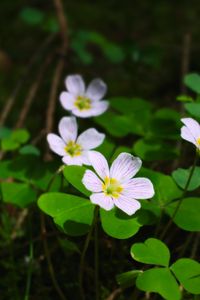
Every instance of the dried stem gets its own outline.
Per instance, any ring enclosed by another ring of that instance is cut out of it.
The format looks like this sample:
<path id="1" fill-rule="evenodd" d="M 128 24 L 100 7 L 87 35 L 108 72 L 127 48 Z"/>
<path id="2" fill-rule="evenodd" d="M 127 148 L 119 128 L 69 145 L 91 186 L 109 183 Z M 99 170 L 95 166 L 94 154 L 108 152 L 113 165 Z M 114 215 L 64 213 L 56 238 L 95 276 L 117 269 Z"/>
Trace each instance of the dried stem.
<path id="1" fill-rule="evenodd" d="M 15 128 L 19 128 L 22 127 L 25 121 L 27 115 L 30 109 L 32 103 L 41 84 L 42 80 L 44 76 L 45 70 L 52 60 L 53 56 L 54 55 L 50 54 L 42 65 L 39 71 L 36 79 L 34 83 L 32 84 L 27 97 L 24 102 L 23 107 L 21 111 L 17 122 L 15 126 Z"/>
<path id="2" fill-rule="evenodd" d="M 37 61 L 41 55 L 52 42 L 55 39 L 56 35 L 55 33 L 47 37 L 47 38 L 38 49 L 36 53 L 34 54 L 29 62 L 26 67 L 23 74 L 19 80 L 14 90 L 9 97 L 5 102 L 6 103 L 4 107 L 0 116 L 0 126 L 3 126 L 6 120 L 6 119 L 10 112 L 12 108 L 15 103 L 16 98 L 19 92 L 23 85 L 26 81 L 28 77 L 27 75 L 29 74 L 32 69 L 32 68 Z"/>
<path id="3" fill-rule="evenodd" d="M 183 192 L 182 196 L 180 200 L 178 200 L 177 206 L 176 206 L 171 218 L 166 226 L 164 231 L 162 233 L 160 237 L 160 239 L 163 239 L 165 236 L 167 232 L 171 226 L 177 213 L 178 213 L 178 211 L 182 203 L 184 197 L 186 193 L 188 188 L 194 172 L 198 156 L 198 155 L 197 151 L 196 153 L 193 165 L 190 172 L 189 176 L 184 189 Z"/>
<path id="4" fill-rule="evenodd" d="M 61 300 L 66 300 L 66 298 L 59 286 L 57 281 L 56 278 L 55 273 L 51 259 L 51 258 L 50 254 L 46 237 L 46 231 L 45 218 L 43 214 L 44 213 L 40 213 L 41 229 L 42 238 L 45 255 L 47 261 L 49 272 L 53 285 L 59 296 Z"/>
<path id="5" fill-rule="evenodd" d="M 68 47 L 68 28 L 67 23 L 62 4 L 61 0 L 54 0 L 54 3 L 58 20 L 60 27 L 61 36 L 62 40 L 62 44 L 60 48 L 60 53 L 61 51 L 62 56 L 60 56 L 55 71 L 50 92 L 48 108 L 46 118 L 46 123 L 45 132 L 48 133 L 52 131 L 53 130 L 54 122 L 54 117 L 57 98 L 57 93 L 63 69 L 64 69 L 65 62 L 63 58 L 63 54 L 65 57 Z M 45 160 L 47 160 L 52 159 L 48 148 L 45 154 Z"/>
<path id="6" fill-rule="evenodd" d="M 83 249 L 81 256 L 80 264 L 79 279 L 79 284 L 81 296 L 81 299 L 84 300 L 85 298 L 85 294 L 83 286 L 83 276 L 84 272 L 85 258 L 86 253 L 92 236 L 93 230 L 97 221 L 99 208 L 97 205 L 95 208 L 93 222 L 91 226 L 85 241 Z"/>
<path id="7" fill-rule="evenodd" d="M 120 288 L 119 288 L 115 290 L 105 299 L 108 300 L 112 300 L 117 299 L 118 296 L 122 293 L 122 289 Z"/>

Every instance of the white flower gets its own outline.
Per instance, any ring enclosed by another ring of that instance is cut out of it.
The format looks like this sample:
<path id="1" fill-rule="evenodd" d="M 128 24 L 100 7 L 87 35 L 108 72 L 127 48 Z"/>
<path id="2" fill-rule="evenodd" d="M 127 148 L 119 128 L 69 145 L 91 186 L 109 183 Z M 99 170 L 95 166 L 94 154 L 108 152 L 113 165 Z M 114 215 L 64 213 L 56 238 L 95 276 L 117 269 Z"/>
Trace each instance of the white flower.
<path id="1" fill-rule="evenodd" d="M 195 120 L 191 118 L 183 118 L 181 120 L 185 126 L 184 125 L 181 129 L 181 137 L 186 140 L 192 143 L 200 150 L 200 124 Z"/>
<path id="2" fill-rule="evenodd" d="M 91 149 L 93 149 L 101 145 L 106 135 L 99 133 L 96 129 L 92 128 L 88 129 L 81 134 L 77 137 L 78 126 L 75 117 L 64 117 L 60 120 L 58 129 L 60 134 L 60 136 L 51 133 L 47 135 L 47 140 L 49 144 L 51 150 L 57 154 L 63 157 L 62 159 L 65 164 L 70 165 L 81 165 L 83 164 L 90 165 L 90 161 L 88 159 L 88 155 Z"/>
<path id="3" fill-rule="evenodd" d="M 60 96 L 60 101 L 63 107 L 67 110 L 71 111 L 73 115 L 84 118 L 101 115 L 107 110 L 109 104 L 108 101 L 100 101 L 104 96 L 106 94 L 107 88 L 106 84 L 100 79 L 96 79 L 92 80 L 86 90 L 86 88 L 83 79 L 80 75 L 71 75 L 66 78 L 65 83 L 66 87 L 68 91 L 66 92 L 62 92 Z"/>
<path id="4" fill-rule="evenodd" d="M 147 199 L 153 197 L 154 193 L 154 189 L 152 184 L 150 180 L 145 178 L 131 178 L 136 174 L 140 168 L 142 163 L 140 159 L 131 155 L 127 153 L 122 153 L 114 160 L 109 171 L 108 164 L 104 156 L 100 153 L 95 151 L 90 151 L 89 157 L 91 164 L 98 175 L 98 176 L 93 172 L 89 170 L 86 171 L 83 177 L 82 181 L 86 188 L 92 192 L 93 192 L 90 198 L 91 202 L 98 205 L 106 210 L 111 210 L 115 206 L 116 206 L 123 211 L 129 215 L 133 214 L 141 207 L 140 203 L 135 199 Z"/>

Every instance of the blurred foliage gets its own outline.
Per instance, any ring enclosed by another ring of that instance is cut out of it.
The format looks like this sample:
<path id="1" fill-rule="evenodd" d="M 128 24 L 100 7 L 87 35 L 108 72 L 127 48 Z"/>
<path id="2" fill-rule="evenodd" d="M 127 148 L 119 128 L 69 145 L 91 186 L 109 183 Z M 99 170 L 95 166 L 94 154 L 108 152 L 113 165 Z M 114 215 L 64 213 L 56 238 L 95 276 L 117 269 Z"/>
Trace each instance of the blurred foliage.
<path id="1" fill-rule="evenodd" d="M 0 127 L 0 150 L 5 159 L 0 161 L 0 199 L 1 203 L 0 236 L 1 300 L 24 300 L 25 283 L 30 265 L 33 270 L 30 299 L 39 300 L 57 299 L 58 295 L 52 286 L 42 247 L 42 240 L 37 202 L 41 210 L 51 217 L 46 220 L 50 253 L 58 275 L 58 280 L 69 299 L 78 299 L 77 269 L 83 245 L 82 235 L 86 234 L 92 222 L 94 206 L 86 200 L 89 194 L 81 182 L 85 167 L 67 166 L 60 175 L 54 176 L 61 164 L 59 158 L 49 162 L 43 160 L 43 153 L 46 147 L 45 138 L 36 147 L 32 142 L 44 127 L 51 85 L 57 59 L 61 56 L 66 63 L 59 89 L 64 89 L 64 77 L 70 73 L 81 73 L 88 81 L 94 77 L 102 77 L 109 87 L 107 97 L 110 102 L 110 110 L 103 115 L 81 123 L 85 127 L 91 124 L 107 134 L 106 141 L 98 148 L 111 162 L 120 153 L 125 151 L 141 157 L 144 165 L 138 175 L 150 178 L 155 187 L 156 193 L 151 201 L 143 201 L 141 210 L 131 218 L 116 210 L 108 212 L 101 210 L 100 215 L 101 226 L 99 230 L 101 263 L 101 289 L 102 299 L 106 299 L 113 290 L 117 289 L 114 270 L 116 271 L 118 283 L 124 287 L 132 287 L 119 296 L 120 300 L 134 299 L 135 295 L 133 289 L 134 283 L 141 290 L 169 300 L 180 299 L 179 283 L 184 288 L 183 299 L 199 299 L 199 264 L 191 258 L 178 259 L 180 250 L 189 255 L 195 250 L 195 243 L 190 247 L 192 240 L 200 229 L 199 184 L 199 167 L 196 167 L 186 195 L 174 220 L 172 231 L 178 231 L 178 239 L 171 234 L 166 243 L 175 248 L 168 250 L 167 245 L 158 240 L 149 237 L 159 233 L 156 225 L 165 225 L 169 218 L 173 216 L 178 200 L 182 195 L 189 173 L 192 154 L 182 152 L 177 145 L 180 141 L 180 132 L 183 103 L 185 114 L 200 119 L 200 86 L 199 35 L 200 21 L 197 0 L 187 1 L 153 1 L 120 1 L 63 1 L 69 28 L 69 48 L 66 54 L 61 54 L 59 49 L 60 45 L 59 28 L 53 2 L 34 0 L 17 0 L 13 2 L 2 0 L 0 6 L 2 12 L 0 20 L 1 32 L 0 59 L 0 106 L 2 111 L 10 96 L 14 96 L 17 85 L 22 81 L 22 86 L 18 91 L 13 108 L 9 114 L 5 126 Z M 15 125 L 40 68 L 50 53 L 54 55 L 41 80 L 41 86 L 34 100 L 23 129 L 16 129 Z M 184 52 L 184 41 L 188 33 L 191 37 L 189 67 L 191 73 L 183 78 Z M 89 288 L 88 297 L 93 300 L 93 270 L 87 266 L 86 284 Z M 34 255 L 30 259 L 29 250 L 29 239 L 33 238 Z M 64 113 L 58 103 L 56 110 L 56 120 Z M 142 263 L 156 266 L 145 271 L 140 269 Z M 88 254 L 88 264 L 94 260 L 93 248 Z M 179 160 L 179 168 L 173 169 L 174 160 Z M 131 252 L 134 262 L 128 254 L 133 241 Z M 143 300 L 144 293 L 140 293 L 139 299 Z M 193 293 L 195 298 L 190 298 L 188 293 Z M 145 239 L 145 243 L 135 243 Z M 30 229 L 29 223 L 35 225 Z M 132 268 L 129 272 L 121 273 Z"/>

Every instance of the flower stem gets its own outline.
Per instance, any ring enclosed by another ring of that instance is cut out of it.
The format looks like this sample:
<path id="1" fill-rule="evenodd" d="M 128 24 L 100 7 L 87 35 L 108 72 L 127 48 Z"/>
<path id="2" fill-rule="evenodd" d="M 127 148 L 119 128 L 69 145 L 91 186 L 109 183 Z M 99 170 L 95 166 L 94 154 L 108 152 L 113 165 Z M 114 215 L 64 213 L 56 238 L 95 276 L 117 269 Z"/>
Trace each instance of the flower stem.
<path id="1" fill-rule="evenodd" d="M 29 227 L 30 236 L 29 245 L 29 255 L 28 268 L 27 277 L 26 288 L 25 293 L 24 300 L 28 300 L 29 298 L 30 293 L 31 281 L 33 265 L 33 248 L 32 231 L 31 225 L 30 214 L 28 219 Z"/>
<path id="2" fill-rule="evenodd" d="M 94 246 L 95 250 L 94 248 L 95 256 L 95 288 L 96 296 L 96 300 L 99 300 L 99 257 L 98 240 L 98 224 L 96 221 L 95 225 L 94 234 L 95 243 Z"/>
<path id="3" fill-rule="evenodd" d="M 49 271 L 50 276 L 52 281 L 52 283 L 54 287 L 57 292 L 58 295 L 61 300 L 66 300 L 66 298 L 59 285 L 56 278 L 54 269 L 51 258 L 47 241 L 46 236 L 46 231 L 45 218 L 43 214 L 44 213 L 40 213 L 41 226 L 41 230 L 43 245 L 45 255 L 45 259 L 46 258 Z"/>
<path id="4" fill-rule="evenodd" d="M 81 256 L 80 263 L 79 279 L 79 283 L 81 298 L 83 300 L 85 300 L 85 295 L 83 285 L 83 276 L 84 272 L 85 258 L 86 253 L 91 239 L 93 230 L 97 221 L 99 208 L 100 207 L 96 206 L 94 212 L 94 216 L 92 224 L 86 238 L 83 249 Z M 95 277 L 96 279 L 96 276 Z"/>
<path id="5" fill-rule="evenodd" d="M 198 155 L 197 151 L 196 153 L 192 168 L 191 169 L 189 176 L 184 189 L 183 192 L 181 199 L 178 201 L 177 206 L 176 206 L 171 218 L 166 226 L 164 231 L 162 233 L 160 237 L 160 239 L 163 239 L 165 236 L 167 232 L 171 226 L 174 220 L 174 219 L 176 216 L 181 205 L 185 195 L 186 194 L 190 183 L 196 166 Z"/>

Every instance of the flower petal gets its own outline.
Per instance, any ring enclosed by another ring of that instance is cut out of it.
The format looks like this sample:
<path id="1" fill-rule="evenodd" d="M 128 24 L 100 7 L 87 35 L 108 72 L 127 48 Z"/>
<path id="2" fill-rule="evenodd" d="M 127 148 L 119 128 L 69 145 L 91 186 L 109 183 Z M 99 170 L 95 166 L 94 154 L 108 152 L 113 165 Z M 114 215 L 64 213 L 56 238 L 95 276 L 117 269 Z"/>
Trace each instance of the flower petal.
<path id="1" fill-rule="evenodd" d="M 105 134 L 99 133 L 96 129 L 92 128 L 85 130 L 81 135 L 80 134 L 77 140 L 77 143 L 81 145 L 83 149 L 85 149 L 87 150 L 95 148 L 102 144 L 103 141 L 105 137 Z"/>
<path id="2" fill-rule="evenodd" d="M 107 196 L 103 193 L 95 193 L 90 196 L 90 199 L 93 204 L 97 204 L 98 205 L 104 209 L 108 211 L 112 209 L 114 206 L 114 205 L 113 201 L 111 197 Z"/>
<path id="3" fill-rule="evenodd" d="M 79 110 L 79 109 L 75 107 L 75 108 L 72 109 L 72 114 L 78 117 L 82 118 L 86 118 L 91 117 L 93 116 L 93 112 L 92 108 L 85 110 Z"/>
<path id="4" fill-rule="evenodd" d="M 82 151 L 81 155 L 82 159 L 84 165 L 91 165 L 91 162 L 90 162 L 88 154 L 89 154 L 89 151 Z"/>
<path id="5" fill-rule="evenodd" d="M 106 93 L 107 89 L 107 85 L 102 80 L 97 78 L 97 79 L 92 80 L 88 87 L 86 91 L 86 96 L 91 99 L 95 101 L 97 101 L 103 98 Z"/>
<path id="6" fill-rule="evenodd" d="M 49 144 L 50 149 L 57 154 L 61 156 L 64 156 L 66 153 L 64 149 L 65 148 L 65 144 L 64 142 L 58 135 L 50 133 L 50 134 L 47 135 L 47 140 Z"/>
<path id="7" fill-rule="evenodd" d="M 109 106 L 109 102 L 107 101 L 96 101 L 98 102 L 93 102 L 92 104 L 91 115 L 94 116 L 98 116 L 102 114 L 107 110 Z"/>
<path id="8" fill-rule="evenodd" d="M 189 129 L 187 128 L 189 127 L 183 126 L 181 129 L 181 137 L 187 141 L 191 142 L 192 143 L 196 146 L 196 140 L 192 134 L 191 133 Z"/>
<path id="9" fill-rule="evenodd" d="M 89 154 L 89 159 L 91 163 L 91 164 L 98 175 L 99 175 L 104 181 L 105 177 L 109 176 L 109 169 L 108 164 L 105 158 L 100 152 L 94 151 L 89 151 L 88 156 Z"/>
<path id="10" fill-rule="evenodd" d="M 73 157 L 69 155 L 67 155 L 63 157 L 62 160 L 66 165 L 77 165 L 82 166 L 83 164 L 83 160 L 80 154 L 80 156 L 75 156 Z"/>
<path id="11" fill-rule="evenodd" d="M 102 182 L 95 173 L 89 170 L 87 170 L 84 174 L 82 181 L 82 182 L 88 190 L 92 191 L 93 192 L 101 192 L 102 190 L 102 184 L 103 184 Z"/>
<path id="12" fill-rule="evenodd" d="M 133 215 L 139 208 L 140 210 L 141 205 L 137 200 L 128 198 L 124 196 L 120 196 L 119 198 L 114 198 L 114 203 L 119 209 L 123 211 L 127 214 L 129 215 Z"/>
<path id="13" fill-rule="evenodd" d="M 124 189 L 122 193 L 123 195 L 128 196 L 135 199 L 148 199 L 153 197 L 155 193 L 154 190 L 153 184 L 152 183 L 149 179 L 145 178 L 133 178 L 135 179 L 131 179 L 123 184 L 123 187 Z"/>
<path id="14" fill-rule="evenodd" d="M 193 137 L 195 138 L 195 140 L 199 138 L 200 138 L 200 124 L 195 120 L 191 118 L 182 118 L 181 120 L 188 129 Z"/>
<path id="15" fill-rule="evenodd" d="M 75 141 L 77 137 L 77 129 L 78 131 L 76 119 L 75 117 L 64 117 L 60 120 L 59 125 L 59 132 L 62 138 L 66 143 L 70 141 Z"/>
<path id="16" fill-rule="evenodd" d="M 67 92 L 62 92 L 60 95 L 60 99 L 59 97 L 62 106 L 63 106 L 64 109 L 68 110 L 72 110 L 74 107 L 74 103 L 76 99 L 74 95 Z"/>
<path id="17" fill-rule="evenodd" d="M 69 92 L 76 96 L 79 95 L 83 95 L 85 91 L 85 84 L 83 80 L 82 76 L 78 75 L 70 75 L 69 77 L 68 75 L 65 81 L 65 84 Z"/>
<path id="18" fill-rule="evenodd" d="M 113 178 L 117 179 L 121 181 L 127 180 L 131 178 L 137 173 L 140 168 L 142 164 L 141 160 L 137 157 L 135 157 L 132 155 L 128 153 L 121 153 L 114 161 L 112 164 L 110 171 L 110 177 Z"/>

